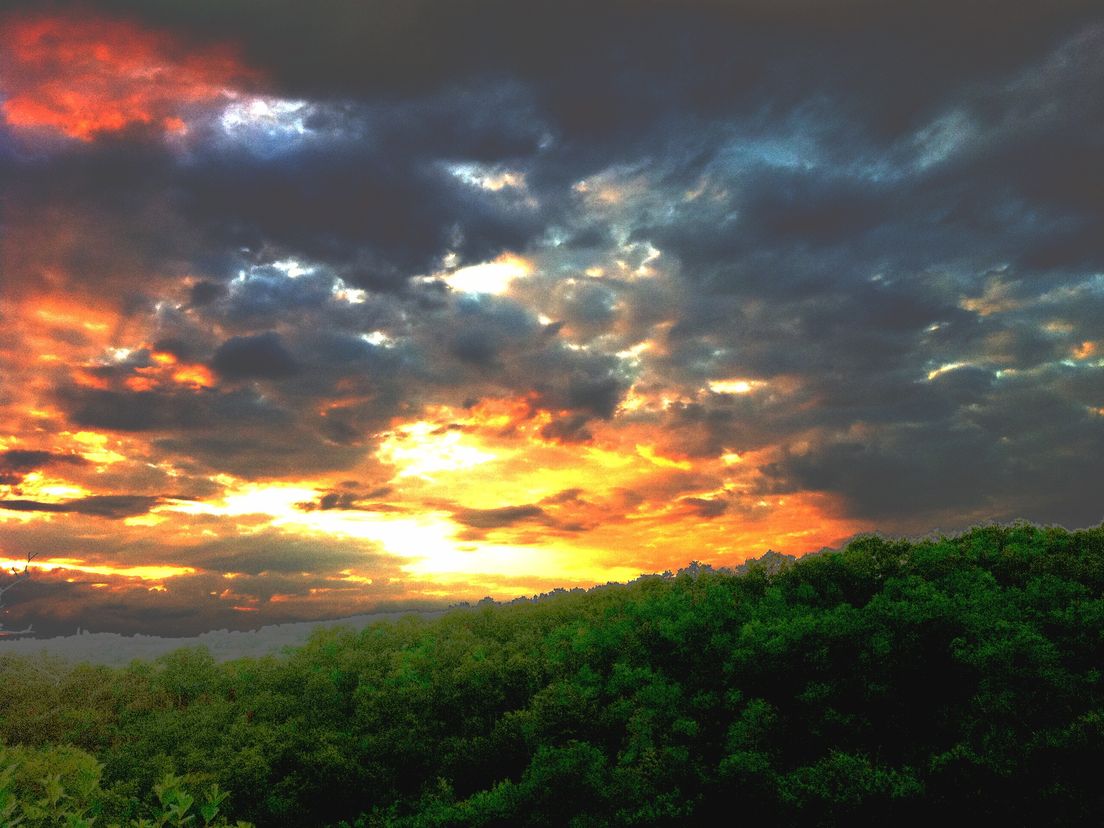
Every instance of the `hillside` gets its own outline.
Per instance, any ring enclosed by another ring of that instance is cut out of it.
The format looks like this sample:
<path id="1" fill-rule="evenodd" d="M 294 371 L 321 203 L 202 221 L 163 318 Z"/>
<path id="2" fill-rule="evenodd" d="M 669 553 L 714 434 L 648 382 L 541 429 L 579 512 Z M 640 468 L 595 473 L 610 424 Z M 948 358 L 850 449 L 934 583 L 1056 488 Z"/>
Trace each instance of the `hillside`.
<path id="1" fill-rule="evenodd" d="M 411 617 L 354 629 L 323 629 L 287 656 L 217 662 L 202 648 L 185 649 L 122 669 L 0 658 L 0 732 L 9 766 L 29 766 L 66 744 L 95 757 L 103 771 L 79 796 L 98 826 L 144 814 L 154 785 L 168 770 L 182 774 L 195 790 L 215 782 L 232 793 L 222 810 L 261 826 L 359 825 L 667 825 L 707 823 L 706 814 L 725 813 L 741 822 L 797 825 L 889 822 L 914 825 L 953 817 L 1011 824 L 1092 824 L 1104 805 L 1097 769 L 1104 764 L 1104 526 L 1077 532 L 1020 524 L 916 542 L 860 537 L 842 551 L 730 573 L 705 568 L 526 603 L 481 606 L 431 619 Z M 16 767 L 5 784 L 26 799 L 34 783 Z"/>
<path id="2" fill-rule="evenodd" d="M 214 630 L 192 637 L 179 638 L 81 631 L 77 634 L 47 638 L 13 637 L 8 639 L 0 638 L 0 658 L 7 656 L 37 657 L 120 667 L 135 659 L 152 660 L 183 647 L 204 647 L 219 662 L 246 657 L 259 657 L 278 654 L 285 648 L 303 646 L 316 629 L 337 624 L 358 630 L 372 623 L 398 619 L 412 612 L 379 612 L 326 621 L 304 621 L 262 626 L 254 631 Z M 416 614 L 429 618 L 438 617 L 444 611 L 423 611 Z"/>

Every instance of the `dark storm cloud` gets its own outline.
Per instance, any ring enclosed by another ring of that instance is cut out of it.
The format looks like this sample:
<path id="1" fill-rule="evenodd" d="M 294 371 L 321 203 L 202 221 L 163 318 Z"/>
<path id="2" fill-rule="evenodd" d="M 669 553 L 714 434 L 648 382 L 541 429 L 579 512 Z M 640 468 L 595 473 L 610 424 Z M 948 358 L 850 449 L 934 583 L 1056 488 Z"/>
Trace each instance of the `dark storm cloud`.
<path id="1" fill-rule="evenodd" d="M 72 422 L 82 427 L 151 435 L 156 449 L 174 457 L 184 470 L 200 474 L 220 470 L 252 479 L 296 472 L 308 473 L 352 466 L 363 454 L 365 449 L 355 443 L 331 441 L 315 414 L 290 407 L 250 386 L 228 390 L 159 390 L 144 392 L 93 389 L 65 386 L 57 396 Z"/>
<path id="2" fill-rule="evenodd" d="M 846 50 L 847 38 L 917 22 L 905 52 L 949 39 L 957 69 L 990 70 L 1008 59 L 998 45 L 1003 37 L 1034 56 L 1071 25 L 1070 14 L 1045 15 L 1030 37 L 1008 26 L 1008 18 L 956 20 L 956 25 L 989 26 L 988 48 L 965 50 L 965 42 L 942 32 L 937 15 L 856 13 L 855 33 L 815 41 L 811 59 L 785 53 L 779 67 L 793 66 L 796 78 L 776 69 L 769 77 L 776 85 L 734 84 L 726 71 L 739 49 L 710 34 L 713 15 L 726 35 L 787 43 L 809 39 L 798 9 L 774 15 L 756 6 L 701 9 L 693 16 L 666 8 L 621 16 L 617 6 L 589 15 L 572 40 L 589 45 L 570 72 L 552 54 L 534 57 L 531 10 L 523 27 L 515 11 L 488 4 L 503 15 L 482 16 L 478 29 L 499 46 L 485 55 L 464 45 L 465 60 L 445 60 L 447 51 L 425 61 L 425 76 L 453 86 L 447 93 L 434 93 L 430 82 L 415 102 L 352 107 L 353 114 L 323 106 L 304 121 L 323 135 L 341 123 L 356 139 L 307 143 L 283 156 L 254 158 L 244 149 L 201 153 L 176 187 L 193 218 L 231 241 L 255 247 L 268 241 L 320 258 L 345 262 L 355 282 L 373 287 L 402 281 L 401 274 L 428 269 L 452 245 L 470 261 L 531 243 L 551 216 L 536 220 L 494 207 L 500 195 L 477 193 L 430 163 L 443 159 L 522 159 L 531 165 L 546 211 L 576 175 L 624 156 L 672 152 L 671 122 L 682 108 L 702 109 L 713 117 L 753 116 L 768 135 L 787 119 L 762 115 L 767 99 L 748 102 L 744 87 L 771 89 L 773 108 L 801 107 L 801 97 L 780 104 L 776 86 L 795 89 L 802 65 L 818 57 L 838 69 L 815 75 L 826 90 L 804 88 L 804 98 L 864 104 L 836 110 L 833 137 L 854 138 L 875 153 L 884 150 L 861 136 L 871 130 L 863 115 L 880 116 L 890 90 L 856 88 L 858 59 L 879 60 L 880 83 L 923 75 L 927 98 L 938 90 L 954 101 L 950 74 L 931 74 L 930 57 L 914 65 L 871 46 Z M 767 176 L 742 199 L 760 230 L 710 233 L 717 240 L 739 236 L 750 246 L 760 233 L 784 241 L 824 243 L 867 230 L 897 193 L 884 186 L 871 192 L 845 178 L 825 187 L 817 179 L 789 173 L 787 181 Z M 370 5 L 357 13 L 335 6 L 333 18 L 315 18 L 307 36 L 290 6 L 265 11 L 266 26 L 238 32 L 247 44 L 272 61 L 279 92 L 295 93 L 298 72 L 309 89 L 324 82 L 328 96 L 363 77 L 365 88 L 348 88 L 350 97 L 379 95 L 381 76 L 401 86 L 407 77 L 375 73 L 338 76 L 291 58 L 304 50 L 269 51 L 265 38 L 334 38 L 336 44 L 348 44 L 352 31 L 369 41 L 380 36 Z M 696 55 L 694 62 L 669 67 L 671 50 L 640 50 L 647 58 L 635 58 L 603 37 L 615 24 L 649 44 L 662 39 Z M 459 44 L 458 31 L 441 25 L 451 15 L 411 11 L 403 34 Z M 162 8 L 163 20 L 202 28 L 221 17 L 231 33 L 250 16 L 250 4 L 230 4 L 210 19 Z M 337 48 L 323 51 L 334 60 L 396 61 L 416 73 L 424 58 L 407 58 L 405 48 L 354 58 Z M 462 86 L 470 71 L 484 72 L 488 65 L 522 80 L 516 92 L 502 92 L 502 84 Z M 575 7 L 539 7 L 535 16 L 555 18 L 552 32 L 574 29 Z M 562 137 L 545 158 L 535 156 L 542 119 Z M 748 51 L 749 77 L 762 76 L 769 51 L 762 47 Z M 600 121 L 613 117 L 618 133 L 633 128 L 634 144 L 609 140 Z M 646 87 L 655 98 L 623 112 L 627 90 Z M 699 121 L 692 143 L 716 144 L 713 125 Z M 634 82 L 661 71 L 672 79 L 664 85 Z M 581 154 L 602 153 L 580 168 L 570 159 Z M 756 37 L 737 27 L 745 15 Z M 678 94 L 686 86 L 700 88 L 698 96 Z M 834 49 L 855 57 L 840 63 Z M 773 262 L 760 256 L 761 271 Z"/>
<path id="3" fill-rule="evenodd" d="M 63 454 L 45 451 L 9 449 L 0 453 L 0 485 L 16 485 L 22 481 L 27 473 L 52 466 L 74 466 L 87 465 L 87 461 L 83 457 L 73 454 Z"/>
<path id="4" fill-rule="evenodd" d="M 420 320 L 410 330 L 412 346 L 421 350 L 420 393 L 455 394 L 457 403 L 485 396 L 530 396 L 535 406 L 549 410 L 556 418 L 551 427 L 555 437 L 581 434 L 588 420 L 611 418 L 632 381 L 631 373 L 620 359 L 603 351 L 575 348 L 558 336 L 556 328 L 543 325 L 531 308 L 512 298 L 454 293 L 442 307 Z M 406 374 L 408 388 L 417 375 Z"/>
<path id="5" fill-rule="evenodd" d="M 249 427 L 282 427 L 291 424 L 292 415 L 249 388 L 225 392 L 197 392 L 176 389 L 153 391 L 105 390 L 76 387 L 63 387 L 59 394 L 59 401 L 67 407 L 74 422 L 82 426 L 128 432 L 140 432 L 172 430 L 201 430 L 218 423 L 235 423 Z"/>
<path id="6" fill-rule="evenodd" d="M 270 264 L 248 268 L 248 278 L 235 281 L 227 294 L 222 291 L 216 299 L 227 298 L 225 318 L 227 322 L 243 325 L 262 325 L 288 311 L 316 310 L 323 307 L 331 297 L 332 278 L 291 278 L 274 266 Z"/>
<path id="7" fill-rule="evenodd" d="M 393 572 L 398 568 L 393 559 L 370 550 L 363 544 L 351 543 L 337 544 L 330 542 L 322 543 L 269 530 L 247 537 L 226 538 L 189 548 L 184 556 L 190 565 L 197 565 L 216 572 L 237 572 L 254 575 L 266 572 L 291 574 L 312 573 L 320 577 L 351 567 L 371 567 L 381 571 Z"/>
<path id="8" fill-rule="evenodd" d="M 339 490 L 329 491 L 322 494 L 315 500 L 296 504 L 296 507 L 304 511 L 350 510 L 374 512 L 392 512 L 405 511 L 402 507 L 379 501 L 393 491 L 390 487 L 385 486 L 363 491 L 354 483 Z"/>
<path id="9" fill-rule="evenodd" d="M 937 517 L 944 527 L 955 527 L 971 516 L 1007 520 L 1018 517 L 1076 525 L 1099 522 L 1102 509 L 1096 489 L 1094 460 L 1104 440 L 1103 419 L 1045 389 L 1010 388 L 967 412 L 957 412 L 954 418 L 887 429 L 868 441 L 834 439 L 765 470 L 768 476 L 783 476 L 789 484 L 842 493 L 854 513 L 873 520 L 902 519 L 904 502 L 917 514 Z"/>
<path id="10" fill-rule="evenodd" d="M 66 152 L 22 151 L 0 161 L 0 177 L 4 178 L 5 210 L 4 270 L 0 282 L 16 296 L 40 293 L 63 286 L 70 295 L 92 297 L 97 303 L 114 302 L 128 315 L 152 305 L 154 295 L 165 286 L 165 277 L 175 276 L 178 263 L 199 257 L 204 239 L 173 210 L 171 160 L 163 147 L 128 137 L 64 148 Z"/>
<path id="11" fill-rule="evenodd" d="M 23 472 L 40 468 L 52 462 L 82 462 L 81 458 L 73 455 L 60 455 L 45 451 L 19 450 L 8 450 L 0 453 L 0 470 L 7 472 L 19 471 Z"/>
<path id="12" fill-rule="evenodd" d="M 1082 229 L 1098 223 L 1099 191 L 1083 185 L 1095 169 L 1082 147 L 1101 147 L 1100 103 L 1087 94 L 1102 70 L 1099 27 L 1089 27 L 1012 70 L 990 86 L 969 82 L 912 138 L 872 146 L 862 124 L 836 115 L 832 131 L 852 129 L 851 154 L 807 140 L 805 157 L 786 157 L 795 140 L 783 130 L 770 141 L 713 162 L 702 194 L 691 200 L 675 199 L 667 215 L 637 224 L 632 234 L 674 257 L 698 291 L 683 298 L 679 321 L 669 332 L 663 367 L 671 377 L 739 376 L 796 380 L 799 389 L 782 403 L 768 391 L 726 401 L 715 397 L 672 407 L 671 427 L 683 429 L 685 444 L 706 451 L 801 442 L 797 435 L 820 435 L 776 467 L 788 486 L 842 493 L 853 514 L 886 522 L 917 513 L 945 516 L 1030 514 L 1080 525 L 1100 521 L 1101 505 L 1085 491 L 1091 473 L 1066 446 L 1097 454 L 1104 448 L 1092 393 L 1070 398 L 1069 383 L 1095 387 L 1100 366 L 1084 361 L 1059 374 L 1053 369 L 1084 341 L 1099 337 L 1098 290 L 1085 270 L 1092 243 Z M 1060 468 L 1068 475 L 1058 497 L 1049 488 Z M 1038 249 L 1065 250 L 1068 258 L 1037 259 Z"/>
<path id="13" fill-rule="evenodd" d="M 463 183 L 436 162 L 445 159 L 467 160 L 492 151 L 505 153 L 534 152 L 535 141 L 523 147 L 484 147 L 474 135 L 471 140 L 439 130 L 431 101 L 424 108 L 412 107 L 410 113 L 366 110 L 366 118 L 382 117 L 396 135 L 375 136 L 368 124 L 358 121 L 350 126 L 358 130 L 350 140 L 327 140 L 325 136 L 283 156 L 257 157 L 245 150 L 231 150 L 206 157 L 187 179 L 183 202 L 186 213 L 226 244 L 254 248 L 273 243 L 304 256 L 341 265 L 351 284 L 378 289 L 401 283 L 403 276 L 432 272 L 446 253 L 453 249 L 465 261 L 483 261 L 507 249 L 522 249 L 544 229 L 529 210 L 520 209 L 503 196 L 484 192 Z M 422 135 L 438 136 L 440 142 L 420 153 L 418 143 Z M 472 118 L 456 113 L 453 123 L 469 126 Z M 480 100 L 476 106 L 493 105 L 494 100 Z"/>
<path id="14" fill-rule="evenodd" d="M 523 345 L 535 339 L 539 328 L 537 320 L 523 308 L 513 303 L 501 301 L 492 301 L 483 297 L 465 297 L 456 301 L 456 333 L 449 346 L 450 353 L 459 360 L 478 366 L 489 366 L 497 360 L 502 352 L 514 345 Z"/>
<path id="15" fill-rule="evenodd" d="M 489 509 L 465 509 L 454 512 L 453 517 L 458 523 L 477 529 L 490 529 L 514 526 L 519 523 L 528 522 L 546 522 L 550 520 L 544 509 L 534 504 L 505 507 Z"/>
<path id="16" fill-rule="evenodd" d="M 287 96 L 311 98 L 411 95 L 473 77 L 513 76 L 541 86 L 543 108 L 552 113 L 560 130 L 573 141 L 623 139 L 671 108 L 714 116 L 750 99 L 790 103 L 802 90 L 813 96 L 842 87 L 855 89 L 848 108 L 882 134 L 902 131 L 969 79 L 1013 68 L 1017 61 L 1035 56 L 1094 9 L 1091 1 L 1046 4 L 989 2 L 904 4 L 780 2 L 556 2 L 514 3 L 503 0 L 475 0 L 446 4 L 349 3 L 338 0 L 313 4 L 309 10 L 292 2 L 150 3 L 121 0 L 103 5 L 211 39 L 226 38 L 244 44 L 246 56 Z"/>
<path id="17" fill-rule="evenodd" d="M 89 243 L 60 245 L 51 257 L 87 282 L 118 285 L 120 258 L 129 263 L 125 270 L 160 270 L 165 259 L 191 260 L 203 264 L 210 275 L 226 279 L 234 273 L 234 257 L 213 251 L 279 249 L 338 267 L 349 285 L 399 291 L 411 276 L 436 270 L 446 253 L 454 252 L 462 263 L 488 260 L 504 250 L 522 250 L 544 232 L 544 220 L 516 192 L 489 191 L 462 180 L 452 172 L 454 162 L 516 162 L 537 153 L 542 131 L 525 93 L 508 84 L 504 88 L 455 90 L 404 103 L 365 102 L 311 105 L 301 141 L 275 140 L 280 152 L 258 153 L 256 134 L 228 132 L 218 117 L 196 124 L 190 139 L 188 164 L 182 165 L 162 140 L 128 134 L 106 136 L 62 153 L 24 154 L 1 157 L 14 223 L 37 232 L 45 217 L 78 216 L 88 223 Z M 199 308 L 219 296 L 218 282 L 203 278 L 192 289 L 191 304 Z M 95 232 L 109 227 L 127 239 L 126 255 Z M 146 293 L 133 284 L 120 286 L 134 303 L 146 300 Z M 41 263 L 27 262 L 27 272 L 8 274 L 32 282 Z"/>
<path id="18" fill-rule="evenodd" d="M 23 499 L 0 500 L 0 509 L 15 511 L 70 513 L 113 519 L 120 519 L 145 514 L 161 501 L 161 497 L 133 495 L 96 495 L 57 503 L 45 502 Z"/>
<path id="19" fill-rule="evenodd" d="M 717 517 L 725 513 L 729 507 L 729 503 L 722 498 L 699 498 L 692 497 L 686 498 L 680 501 L 694 508 L 698 516 L 707 519 Z"/>
<path id="20" fill-rule="evenodd" d="M 215 353 L 212 364 L 216 371 L 228 378 L 235 379 L 263 378 L 268 379 L 278 379 L 294 375 L 300 370 L 300 366 L 283 344 L 278 334 L 274 332 L 266 332 L 255 336 L 231 338 L 222 344 Z"/>
<path id="21" fill-rule="evenodd" d="M 209 304 L 222 296 L 225 290 L 223 286 L 217 283 L 209 281 L 198 281 L 192 287 L 190 293 L 190 300 L 192 305 L 199 306 Z"/>

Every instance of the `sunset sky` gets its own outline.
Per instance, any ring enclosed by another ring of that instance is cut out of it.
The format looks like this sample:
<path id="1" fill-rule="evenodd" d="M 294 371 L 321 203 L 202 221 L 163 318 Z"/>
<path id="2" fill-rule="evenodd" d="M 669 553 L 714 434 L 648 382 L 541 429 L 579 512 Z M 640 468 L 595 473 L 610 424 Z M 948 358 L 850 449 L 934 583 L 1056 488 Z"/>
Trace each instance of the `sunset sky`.
<path id="1" fill-rule="evenodd" d="M 115 0 L 87 4 L 0 3 L 0 558 L 9 568 L 37 553 L 31 581 L 6 594 L 6 627 L 178 634 L 588 586 L 702 562 L 730 566 L 771 549 L 796 555 L 839 544 L 861 531 L 916 535 L 1020 518 L 1078 528 L 1104 521 L 1104 17 L 1097 2 L 760 2 L 415 0 Z"/>

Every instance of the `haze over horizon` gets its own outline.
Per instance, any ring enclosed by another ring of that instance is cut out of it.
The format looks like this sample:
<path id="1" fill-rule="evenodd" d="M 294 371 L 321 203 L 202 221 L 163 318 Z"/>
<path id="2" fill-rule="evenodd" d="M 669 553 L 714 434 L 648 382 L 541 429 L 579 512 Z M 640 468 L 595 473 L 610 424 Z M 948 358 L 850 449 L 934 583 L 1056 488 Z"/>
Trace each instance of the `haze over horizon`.
<path id="1" fill-rule="evenodd" d="M 692 559 L 729 567 L 771 549 L 800 556 L 869 531 L 913 536 L 1020 518 L 1078 529 L 1104 521 L 1098 469 L 1104 450 L 1104 15 L 1094 2 L 837 2 L 503 2 L 105 0 L 78 4 L 0 1 L 0 562 L 9 568 L 36 554 L 32 579 L 7 596 L 4 627 L 179 635 L 587 586 L 685 566 Z"/>

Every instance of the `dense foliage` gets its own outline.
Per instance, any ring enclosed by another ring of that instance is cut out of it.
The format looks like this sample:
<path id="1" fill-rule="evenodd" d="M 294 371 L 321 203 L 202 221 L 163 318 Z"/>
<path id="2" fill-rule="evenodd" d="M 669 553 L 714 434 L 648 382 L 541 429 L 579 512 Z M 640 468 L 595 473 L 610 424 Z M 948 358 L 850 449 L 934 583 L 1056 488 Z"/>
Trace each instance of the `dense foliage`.
<path id="1" fill-rule="evenodd" d="M 145 809 L 136 808 L 137 803 L 112 801 L 114 797 L 99 785 L 103 766 L 92 756 L 77 748 L 66 746 L 8 748 L 0 745 L 0 827 L 5 828 L 90 828 L 101 823 L 101 817 L 123 811 L 148 810 L 149 816 L 132 817 L 128 824 L 132 828 L 162 828 L 166 826 L 203 826 L 211 828 L 229 828 L 230 823 L 219 817 L 221 805 L 229 795 L 213 783 L 199 800 L 187 791 L 181 779 L 169 772 L 152 790 L 155 802 Z M 238 821 L 235 828 L 253 828 L 247 822 Z M 118 821 L 106 824 L 119 828 Z"/>
<path id="2" fill-rule="evenodd" d="M 205 650 L 187 649 L 121 670 L 9 659 L 0 662 L 0 741 L 30 749 L 71 746 L 95 757 L 103 822 L 141 817 L 156 803 L 154 787 L 168 772 L 181 773 L 196 791 L 215 783 L 233 793 L 223 810 L 261 826 L 356 825 L 617 825 L 700 824 L 719 811 L 748 824 L 926 823 L 952 815 L 1008 824 L 1093 824 L 1104 810 L 1104 682 L 1104 527 L 1077 532 L 1021 525 L 977 528 L 958 537 L 906 542 L 864 536 L 841 551 L 734 574 L 703 569 L 506 606 L 480 605 L 427 622 L 414 617 L 355 631 L 337 628 L 317 632 L 307 646 L 279 657 L 216 664 Z"/>

